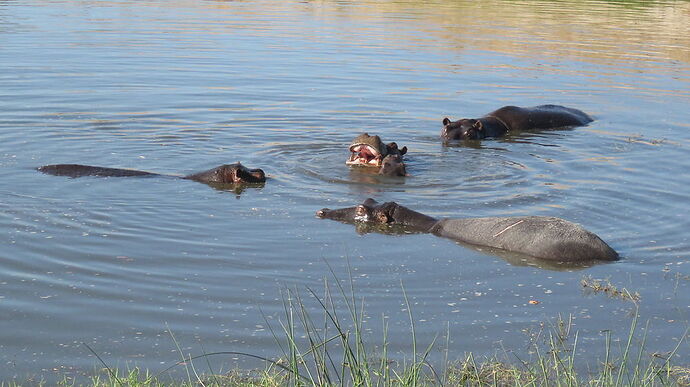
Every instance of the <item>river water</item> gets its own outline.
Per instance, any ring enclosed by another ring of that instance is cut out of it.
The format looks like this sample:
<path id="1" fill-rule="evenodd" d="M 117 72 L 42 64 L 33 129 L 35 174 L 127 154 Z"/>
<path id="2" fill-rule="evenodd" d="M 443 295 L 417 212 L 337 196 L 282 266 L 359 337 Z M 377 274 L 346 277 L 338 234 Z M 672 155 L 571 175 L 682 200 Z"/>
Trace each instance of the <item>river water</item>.
<path id="1" fill-rule="evenodd" d="M 324 280 L 352 282 L 356 297 L 364 299 L 366 333 L 374 344 L 382 342 L 382 320 L 387 321 L 391 356 L 400 360 L 411 357 L 411 330 L 402 288 L 408 294 L 420 348 L 440 337 L 431 357 L 457 359 L 469 350 L 480 357 L 514 351 L 524 357 L 531 335 L 560 316 L 572 317 L 585 367 L 595 368 L 605 347 L 604 329 L 625 340 L 636 309 L 647 332 L 647 352 L 673 350 L 687 329 L 690 316 L 690 187 L 690 3 L 683 1 L 279 1 L 9 1 L 0 4 L 0 380 L 39 380 L 92 372 L 101 365 L 83 343 L 87 344 L 112 367 L 140 366 L 156 373 L 180 359 L 176 342 L 185 354 L 235 350 L 275 358 L 281 354 L 269 327 L 279 331 L 286 289 L 297 291 L 313 307 L 307 288 L 323 294 Z M 351 206 L 367 198 L 396 202 L 437 217 L 528 215 L 556 216 L 577 222 L 599 235 L 623 256 L 617 263 L 571 268 L 491 255 L 430 235 L 358 234 L 352 225 L 314 218 L 316 209 Z M 531 106 L 550 103 L 579 108 L 596 118 L 591 125 L 571 130 L 518 134 L 505 139 L 443 145 L 438 137 L 442 118 L 478 117 L 504 105 Z M 167 178 L 67 178 L 40 174 L 35 168 L 44 164 L 75 163 L 138 169 L 180 176 L 238 160 L 250 167 L 262 167 L 270 177 L 265 186 L 223 191 L 192 181 Z M 346 167 L 348 141 L 364 131 L 408 147 L 408 178 L 382 179 Z M 586 292 L 579 282 L 585 277 L 604 280 L 642 296 L 637 303 Z M 243 357 L 214 358 L 219 369 L 262 366 Z M 683 342 L 676 361 L 687 362 L 690 344 Z"/>

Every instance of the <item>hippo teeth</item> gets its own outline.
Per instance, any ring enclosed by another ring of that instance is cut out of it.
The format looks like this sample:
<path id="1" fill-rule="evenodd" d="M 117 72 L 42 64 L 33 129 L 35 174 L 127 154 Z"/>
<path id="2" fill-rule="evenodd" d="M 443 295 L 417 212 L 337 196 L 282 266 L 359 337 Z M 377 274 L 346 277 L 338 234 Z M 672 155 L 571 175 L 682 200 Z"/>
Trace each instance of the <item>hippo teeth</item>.
<path id="1" fill-rule="evenodd" d="M 350 150 L 352 153 L 349 159 L 345 164 L 352 165 L 377 166 L 380 166 L 381 157 L 380 156 L 380 152 L 376 149 L 366 144 L 358 144 L 350 147 Z"/>

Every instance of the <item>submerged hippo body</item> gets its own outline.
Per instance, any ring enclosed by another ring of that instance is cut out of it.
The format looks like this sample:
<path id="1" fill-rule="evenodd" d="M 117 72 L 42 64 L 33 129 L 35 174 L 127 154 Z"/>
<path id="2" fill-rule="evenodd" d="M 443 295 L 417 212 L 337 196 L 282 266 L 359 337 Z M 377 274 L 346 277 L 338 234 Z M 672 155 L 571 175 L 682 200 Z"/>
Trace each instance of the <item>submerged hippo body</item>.
<path id="1" fill-rule="evenodd" d="M 526 217 L 503 217 L 452 219 L 445 219 L 438 222 L 431 231 L 435 235 L 474 245 L 487 246 L 520 253 L 544 259 L 572 262 L 595 260 L 617 260 L 618 254 L 596 235 L 590 232 L 579 225 L 560 218 L 537 216 Z"/>
<path id="2" fill-rule="evenodd" d="M 443 118 L 443 128 L 440 136 L 445 140 L 478 139 L 502 136 L 509 132 L 515 132 L 525 130 L 562 128 L 569 127 L 582 126 L 594 121 L 591 117 L 579 110 L 558 105 L 542 105 L 534 107 L 524 108 L 513 106 L 506 106 L 492 112 L 478 119 L 461 119 L 454 122 L 447 118 Z"/>
<path id="3" fill-rule="evenodd" d="M 240 184 L 263 183 L 266 179 L 264 172 L 260 169 L 251 169 L 247 168 L 239 163 L 222 165 L 212 169 L 198 173 L 185 176 L 170 176 L 174 177 L 191 180 L 209 184 Z M 150 172 L 134 170 L 92 166 L 76 164 L 56 164 L 54 165 L 48 165 L 37 168 L 38 171 L 48 174 L 60 176 L 77 177 L 89 176 L 112 177 L 136 177 L 169 176 Z"/>
<path id="4" fill-rule="evenodd" d="M 576 224 L 559 218 L 538 216 L 449 219 L 440 220 L 411 210 L 394 202 L 379 204 L 372 199 L 367 199 L 364 203 L 355 207 L 334 210 L 324 209 L 317 212 L 317 217 L 349 222 L 365 222 L 379 224 L 397 224 L 418 232 L 428 233 L 476 246 L 484 246 L 529 255 L 540 259 L 564 262 L 578 262 L 598 260 L 612 261 L 618 259 L 618 254 L 596 235 Z"/>
<path id="5" fill-rule="evenodd" d="M 396 142 L 384 144 L 378 135 L 371 136 L 367 133 L 363 133 L 354 139 L 349 148 L 351 154 L 346 163 L 347 165 L 379 168 L 377 174 L 388 176 L 406 176 L 406 171 L 404 162 L 402 156 L 407 153 L 407 147 L 399 148 Z"/>

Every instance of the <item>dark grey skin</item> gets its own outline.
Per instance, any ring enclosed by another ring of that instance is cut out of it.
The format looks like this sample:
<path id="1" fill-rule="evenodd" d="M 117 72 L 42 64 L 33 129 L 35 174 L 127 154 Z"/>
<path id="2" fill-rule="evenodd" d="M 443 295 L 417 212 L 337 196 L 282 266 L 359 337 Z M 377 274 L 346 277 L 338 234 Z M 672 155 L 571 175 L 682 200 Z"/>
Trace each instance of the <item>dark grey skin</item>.
<path id="1" fill-rule="evenodd" d="M 407 176 L 406 168 L 401 156 L 397 154 L 392 154 L 385 157 L 379 170 L 378 174 L 385 176 Z"/>
<path id="2" fill-rule="evenodd" d="M 239 163 L 222 165 L 209 170 L 185 176 L 171 176 L 174 177 L 196 181 L 208 184 L 241 184 L 264 183 L 266 179 L 264 171 L 260 169 L 251 169 L 247 168 Z M 48 174 L 59 176 L 66 176 L 74 178 L 86 176 L 115 177 L 136 177 L 169 176 L 150 172 L 126 169 L 112 168 L 73 164 L 57 164 L 53 165 L 48 165 L 37 168 L 38 171 Z"/>
<path id="3" fill-rule="evenodd" d="M 559 218 L 538 216 L 470 218 L 456 219 L 437 219 L 409 209 L 394 202 L 388 202 L 381 204 L 370 198 L 355 207 L 332 210 L 327 208 L 317 211 L 316 217 L 349 222 L 362 222 L 385 225 L 400 225 L 413 232 L 428 233 L 476 246 L 484 246 L 527 255 L 545 260 L 564 262 L 614 261 L 619 258 L 618 254 L 600 238 L 579 225 Z"/>
<path id="4" fill-rule="evenodd" d="M 515 132 L 527 130 L 566 128 L 586 125 L 594 120 L 585 113 L 577 109 L 556 105 L 541 105 L 536 107 L 524 108 L 513 106 L 506 106 L 492 112 L 478 119 L 461 119 L 454 122 L 447 118 L 443 118 L 443 128 L 441 132 L 441 139 L 446 140 L 481 139 L 489 137 L 500 137 L 510 132 Z"/>

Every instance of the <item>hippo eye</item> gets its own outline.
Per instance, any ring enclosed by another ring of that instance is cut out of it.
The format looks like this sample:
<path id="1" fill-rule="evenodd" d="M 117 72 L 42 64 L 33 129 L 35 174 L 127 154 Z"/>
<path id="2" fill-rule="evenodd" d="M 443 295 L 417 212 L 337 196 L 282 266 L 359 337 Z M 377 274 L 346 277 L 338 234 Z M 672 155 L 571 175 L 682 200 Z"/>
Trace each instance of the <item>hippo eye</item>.
<path id="1" fill-rule="evenodd" d="M 230 171 L 229 182 L 237 182 L 241 180 L 241 178 L 240 171 L 237 169 L 233 169 Z"/>

